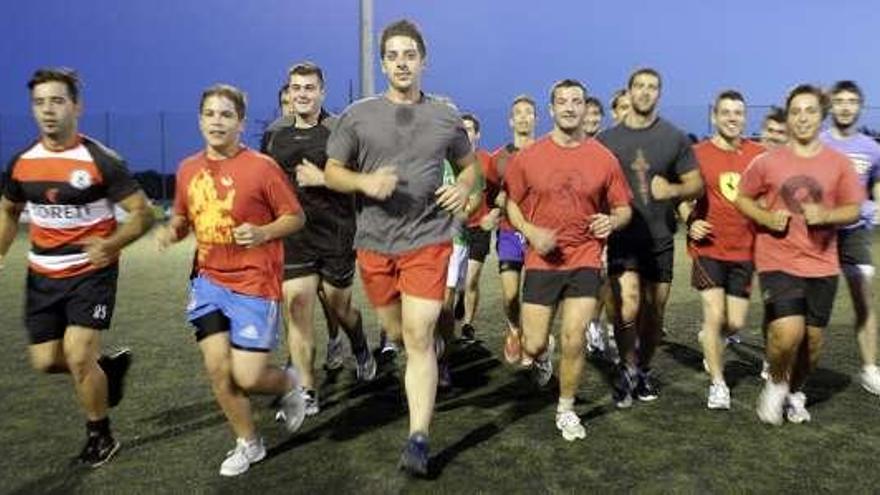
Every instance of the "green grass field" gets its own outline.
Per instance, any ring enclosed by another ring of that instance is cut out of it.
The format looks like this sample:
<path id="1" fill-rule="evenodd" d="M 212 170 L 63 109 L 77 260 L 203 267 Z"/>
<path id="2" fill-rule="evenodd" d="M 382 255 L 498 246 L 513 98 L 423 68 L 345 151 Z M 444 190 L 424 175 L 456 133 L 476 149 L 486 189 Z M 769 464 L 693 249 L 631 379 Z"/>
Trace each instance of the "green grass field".
<path id="1" fill-rule="evenodd" d="M 374 384 L 356 385 L 352 358 L 335 377 L 319 371 L 323 409 L 290 438 L 273 421 L 267 398 L 256 399 L 258 422 L 271 452 L 268 458 L 237 479 L 222 479 L 216 471 L 234 440 L 211 396 L 198 351 L 183 318 L 191 246 L 180 246 L 160 256 L 149 238 L 131 247 L 123 258 L 115 322 L 105 341 L 108 346 L 130 346 L 135 354 L 124 402 L 112 412 L 112 421 L 123 448 L 112 462 L 97 470 L 70 467 L 69 461 L 81 447 L 84 426 L 68 377 L 39 374 L 29 369 L 22 318 L 26 241 L 20 236 L 0 277 L 0 323 L 5 343 L 0 350 L 0 444 L 7 452 L 0 456 L 0 493 L 202 493 L 206 492 L 359 493 L 687 492 L 878 492 L 876 460 L 880 451 L 880 400 L 862 391 L 857 379 L 858 359 L 851 324 L 852 313 L 845 287 L 840 289 L 821 365 L 806 387 L 813 423 L 775 428 L 760 424 L 753 409 L 759 389 L 761 307 L 754 302 L 743 344 L 728 350 L 726 371 L 734 402 L 729 413 L 705 409 L 707 385 L 696 340 L 700 316 L 699 298 L 689 287 L 689 264 L 681 248 L 677 253 L 676 278 L 666 320 L 670 333 L 654 361 L 663 387 L 658 401 L 617 412 L 610 398 L 609 365 L 593 362 L 587 365 L 576 409 L 587 425 L 587 440 L 568 444 L 554 427 L 555 390 L 536 391 L 526 374 L 499 361 L 503 323 L 495 262 L 489 261 L 482 280 L 483 298 L 476 326 L 484 344 L 461 350 L 452 357 L 455 390 L 438 398 L 432 434 L 433 480 L 410 480 L 395 470 L 398 456 L 408 428 L 397 372 L 385 370 Z M 376 345 L 378 328 L 373 313 L 365 310 L 371 344 Z M 326 334 L 318 323 L 318 363 L 322 363 Z M 357 304 L 365 304 L 358 288 Z"/>

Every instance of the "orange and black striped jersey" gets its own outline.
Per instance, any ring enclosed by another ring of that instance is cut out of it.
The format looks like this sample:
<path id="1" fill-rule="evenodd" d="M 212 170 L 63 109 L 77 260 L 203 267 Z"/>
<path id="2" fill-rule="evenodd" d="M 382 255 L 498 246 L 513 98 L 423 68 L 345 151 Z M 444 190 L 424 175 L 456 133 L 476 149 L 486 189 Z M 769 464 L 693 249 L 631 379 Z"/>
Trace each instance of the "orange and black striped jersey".
<path id="1" fill-rule="evenodd" d="M 61 278 L 79 275 L 94 270 L 83 249 L 83 240 L 93 237 L 107 237 L 115 231 L 117 225 L 114 214 L 114 204 L 138 191 L 139 186 L 129 173 L 123 159 L 115 152 L 89 137 L 80 136 L 72 147 L 59 151 L 48 150 L 39 140 L 12 158 L 8 169 L 3 194 L 10 201 L 24 204 L 30 223 L 31 250 L 28 255 L 29 266 L 31 270 L 52 278 Z"/>

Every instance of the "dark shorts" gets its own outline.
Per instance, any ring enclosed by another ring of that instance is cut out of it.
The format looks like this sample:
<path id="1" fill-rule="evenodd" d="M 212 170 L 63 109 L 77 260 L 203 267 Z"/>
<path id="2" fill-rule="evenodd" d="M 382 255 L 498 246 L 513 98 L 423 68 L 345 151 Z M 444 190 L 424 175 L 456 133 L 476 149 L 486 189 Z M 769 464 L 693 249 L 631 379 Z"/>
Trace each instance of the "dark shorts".
<path id="1" fill-rule="evenodd" d="M 596 298 L 601 284 L 600 270 L 593 268 L 579 268 L 570 270 L 533 270 L 528 268 L 525 272 L 522 293 L 523 302 L 547 306 L 553 306 L 563 299 L 585 297 Z"/>
<path id="2" fill-rule="evenodd" d="M 754 268 L 753 263 L 748 261 L 741 262 L 721 260 L 709 257 L 699 256 L 693 260 L 691 283 L 692 287 L 700 291 L 716 288 L 722 288 L 727 295 L 748 299 L 751 292 L 751 285 Z"/>
<path id="3" fill-rule="evenodd" d="M 25 324 L 32 344 L 38 344 L 63 338 L 66 328 L 73 325 L 98 330 L 107 330 L 110 326 L 115 305 L 118 273 L 118 264 L 79 276 L 65 278 L 51 278 L 28 270 L 26 287 Z"/>
<path id="4" fill-rule="evenodd" d="M 471 260 L 483 263 L 488 255 L 490 250 L 491 238 L 491 231 L 487 231 L 478 226 L 467 228 L 467 234 L 469 242 L 468 246 L 469 250 L 469 260 Z"/>
<path id="5" fill-rule="evenodd" d="M 521 233 L 515 230 L 498 229 L 496 236 L 496 251 L 499 263 L 499 272 L 510 271 L 520 271 L 523 265 L 524 257 L 525 239 Z"/>
<path id="6" fill-rule="evenodd" d="M 673 278 L 674 249 L 670 248 L 655 252 L 651 250 L 650 246 L 638 245 L 632 242 L 625 241 L 608 244 L 608 275 L 618 275 L 626 271 L 634 271 L 638 273 L 641 279 L 656 283 L 670 283 Z"/>
<path id="7" fill-rule="evenodd" d="M 804 316 L 808 326 L 823 328 L 827 326 L 830 318 L 838 282 L 838 276 L 816 277 L 802 277 L 778 271 L 759 273 L 759 277 L 765 309 L 765 322 L 770 322 L 788 316 Z"/>
<path id="8" fill-rule="evenodd" d="M 857 229 L 838 230 L 838 251 L 839 261 L 841 265 L 860 265 L 873 266 L 871 253 L 872 235 L 872 231 L 864 228 Z"/>
<path id="9" fill-rule="evenodd" d="M 285 253 L 284 280 L 288 280 L 317 274 L 324 281 L 337 288 L 347 288 L 352 285 L 355 272 L 355 266 L 356 254 L 351 243 L 346 244 L 349 249 L 328 242 L 311 233 L 305 235 L 295 236 L 285 240 L 284 245 Z"/>

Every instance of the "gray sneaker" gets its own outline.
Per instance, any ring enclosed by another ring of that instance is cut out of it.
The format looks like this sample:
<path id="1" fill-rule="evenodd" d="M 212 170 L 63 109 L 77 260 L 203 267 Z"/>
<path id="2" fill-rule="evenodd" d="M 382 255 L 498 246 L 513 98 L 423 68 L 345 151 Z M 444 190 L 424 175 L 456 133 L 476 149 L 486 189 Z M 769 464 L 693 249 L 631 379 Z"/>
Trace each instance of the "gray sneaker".
<path id="1" fill-rule="evenodd" d="M 327 348 L 325 368 L 328 370 L 335 370 L 341 368 L 344 362 L 344 349 L 342 337 L 340 332 L 335 339 L 328 339 Z"/>
<path id="2" fill-rule="evenodd" d="M 377 368 L 377 364 L 375 359 L 369 350 L 368 347 L 364 353 L 366 357 L 358 356 L 357 359 L 356 373 L 358 381 L 365 382 L 369 382 L 375 379 Z"/>
<path id="3" fill-rule="evenodd" d="M 551 335 L 548 340 L 548 345 L 544 352 L 533 361 L 532 368 L 533 378 L 536 384 L 540 387 L 545 387 L 549 382 L 552 377 L 553 372 L 552 357 L 555 344 L 555 338 Z"/>

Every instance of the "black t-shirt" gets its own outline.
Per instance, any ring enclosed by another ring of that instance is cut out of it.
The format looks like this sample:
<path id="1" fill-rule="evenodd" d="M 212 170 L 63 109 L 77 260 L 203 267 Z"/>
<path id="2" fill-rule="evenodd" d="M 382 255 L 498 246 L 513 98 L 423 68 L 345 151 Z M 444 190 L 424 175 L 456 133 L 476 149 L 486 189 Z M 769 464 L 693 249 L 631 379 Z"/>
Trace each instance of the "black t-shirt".
<path id="1" fill-rule="evenodd" d="M 285 172 L 294 187 L 307 218 L 306 226 L 301 232 L 301 236 L 326 241 L 328 247 L 337 248 L 352 245 L 355 229 L 355 220 L 354 201 L 351 195 L 339 193 L 322 186 L 300 187 L 296 180 L 296 167 L 306 159 L 323 170 L 327 160 L 326 144 L 337 119 L 322 110 L 318 125 L 308 128 L 298 128 L 293 125 L 281 126 L 268 132 L 263 138 L 265 145 L 263 152 L 272 156 Z M 297 232 L 293 237 L 300 237 Z"/>
<path id="2" fill-rule="evenodd" d="M 689 139 L 683 132 L 665 120 L 658 117 L 649 127 L 642 129 L 633 129 L 621 124 L 600 133 L 597 139 L 615 154 L 633 192 L 633 216 L 629 226 L 614 234 L 612 241 L 641 243 L 651 242 L 654 252 L 672 248 L 676 224 L 674 209 L 675 203 L 669 200 L 657 201 L 650 194 L 650 182 L 655 175 L 662 175 L 671 182 L 680 182 L 680 176 L 698 167 Z"/>

